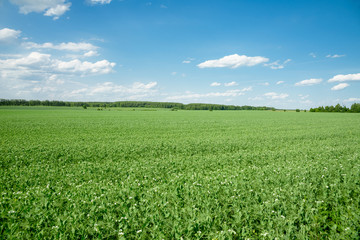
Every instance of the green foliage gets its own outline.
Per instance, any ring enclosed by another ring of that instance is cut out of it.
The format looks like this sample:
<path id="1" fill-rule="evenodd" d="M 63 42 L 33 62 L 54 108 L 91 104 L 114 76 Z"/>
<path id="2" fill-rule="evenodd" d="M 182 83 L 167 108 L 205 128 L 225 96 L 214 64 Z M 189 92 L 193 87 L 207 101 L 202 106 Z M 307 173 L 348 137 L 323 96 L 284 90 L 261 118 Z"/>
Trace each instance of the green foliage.
<path id="1" fill-rule="evenodd" d="M 81 106 L 84 108 L 82 109 L 87 109 L 87 106 L 85 105 Z"/>
<path id="2" fill-rule="evenodd" d="M 327 106 L 323 107 L 323 106 L 316 108 L 310 108 L 310 112 L 345 112 L 360 113 L 360 103 L 353 103 L 350 109 L 345 106 L 340 106 L 342 105 L 338 104 L 335 106 Z"/>
<path id="3" fill-rule="evenodd" d="M 360 103 L 355 103 L 351 105 L 351 111 L 353 112 L 360 113 Z"/>
<path id="4" fill-rule="evenodd" d="M 296 109 L 296 112 L 300 112 L 300 109 Z"/>
<path id="5" fill-rule="evenodd" d="M 223 239 L 358 239 L 360 230 L 360 149 L 360 118 L 355 114 L 299 114 L 289 111 L 285 114 L 269 111 L 99 111 L 95 109 L 39 107 L 0 107 L 0 234 L 5 239 Z"/>
<path id="6" fill-rule="evenodd" d="M 237 106 L 231 105 L 207 104 L 199 103 L 184 104 L 180 103 L 162 102 L 131 101 L 109 102 L 72 102 L 54 101 L 44 100 L 46 101 L 32 100 L 29 101 L 21 99 L 14 99 L 10 100 L 4 99 L 0 99 L 0 106 L 52 106 L 81 107 L 85 106 L 90 107 L 95 107 L 100 109 L 105 108 L 117 107 L 126 108 L 165 108 L 174 109 L 197 110 L 275 110 L 274 108 L 270 107 Z"/>

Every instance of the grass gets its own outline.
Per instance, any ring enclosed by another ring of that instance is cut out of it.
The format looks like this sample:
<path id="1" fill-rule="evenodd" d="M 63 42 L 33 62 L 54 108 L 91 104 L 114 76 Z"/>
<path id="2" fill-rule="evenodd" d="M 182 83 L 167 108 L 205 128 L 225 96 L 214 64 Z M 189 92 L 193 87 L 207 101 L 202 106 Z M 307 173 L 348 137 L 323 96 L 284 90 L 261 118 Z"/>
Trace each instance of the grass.
<path id="1" fill-rule="evenodd" d="M 129 111 L 122 109 L 98 111 L 94 109 L 38 107 L 29 108 L 3 107 L 0 111 L 0 162 L 1 166 L 0 185 L 0 238 L 13 239 L 74 238 L 147 239 L 355 239 L 360 237 L 360 114 L 253 111 Z"/>

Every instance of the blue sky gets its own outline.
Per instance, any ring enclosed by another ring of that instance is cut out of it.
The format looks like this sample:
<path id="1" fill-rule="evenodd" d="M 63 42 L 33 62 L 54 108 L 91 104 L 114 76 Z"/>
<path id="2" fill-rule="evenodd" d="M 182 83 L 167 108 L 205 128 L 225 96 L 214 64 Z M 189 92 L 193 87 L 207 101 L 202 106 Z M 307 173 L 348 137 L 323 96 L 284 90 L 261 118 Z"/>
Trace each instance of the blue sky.
<path id="1" fill-rule="evenodd" d="M 308 109 L 322 105 L 334 105 L 338 103 L 348 106 L 355 102 L 360 102 L 360 2 L 355 0 L 321 1 L 299 1 L 183 0 L 179 1 L 103 0 L 3 0 L 0 4 L 0 98 L 42 99 L 73 101 L 115 101 L 132 100 L 210 103 Z"/>

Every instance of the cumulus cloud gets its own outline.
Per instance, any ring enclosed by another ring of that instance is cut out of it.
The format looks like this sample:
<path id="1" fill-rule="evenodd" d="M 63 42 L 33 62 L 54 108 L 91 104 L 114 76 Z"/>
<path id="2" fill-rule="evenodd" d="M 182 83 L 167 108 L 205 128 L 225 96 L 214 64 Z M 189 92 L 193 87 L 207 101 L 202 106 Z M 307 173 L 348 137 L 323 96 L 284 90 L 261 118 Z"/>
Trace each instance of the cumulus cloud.
<path id="1" fill-rule="evenodd" d="M 224 86 L 228 87 L 235 86 L 239 85 L 234 81 L 231 82 L 223 84 L 225 85 Z"/>
<path id="2" fill-rule="evenodd" d="M 55 19 L 57 19 L 67 11 L 70 9 L 71 3 L 66 1 L 67 0 L 10 0 L 10 2 L 18 6 L 19 6 L 19 12 L 25 14 L 31 13 L 32 12 L 36 12 L 38 13 L 43 12 L 45 16 L 51 16 Z"/>
<path id="3" fill-rule="evenodd" d="M 106 74 L 111 72 L 113 68 L 116 64 L 112 63 L 107 60 L 103 60 L 92 63 L 93 62 L 83 61 L 83 62 L 77 59 L 73 59 L 75 60 L 67 61 L 62 61 L 56 60 L 53 65 L 55 70 L 62 72 L 77 73 L 81 73 L 82 75 L 93 74 Z"/>
<path id="4" fill-rule="evenodd" d="M 346 55 L 341 55 L 335 54 L 333 55 L 329 54 L 325 57 L 330 58 L 338 58 L 343 57 Z"/>
<path id="5" fill-rule="evenodd" d="M 112 0 L 89 0 L 90 3 L 94 5 L 97 4 L 110 4 Z"/>
<path id="6" fill-rule="evenodd" d="M 283 69 L 287 63 L 291 61 L 291 59 L 289 59 L 285 60 L 283 63 L 279 63 L 279 60 L 276 61 L 272 63 L 266 64 L 264 64 L 264 66 L 268 66 L 272 69 Z"/>
<path id="7" fill-rule="evenodd" d="M 229 55 L 219 59 L 213 60 L 208 60 L 197 65 L 200 68 L 221 68 L 225 67 L 230 68 L 237 68 L 243 66 L 254 66 L 259 64 L 264 63 L 269 61 L 269 59 L 264 57 L 259 56 L 251 57 L 244 55 L 232 54 L 234 55 Z"/>
<path id="8" fill-rule="evenodd" d="M 314 58 L 316 58 L 316 55 L 313 53 L 309 53 L 310 56 Z"/>
<path id="9" fill-rule="evenodd" d="M 222 83 L 214 82 L 210 84 L 210 86 L 215 87 L 216 86 L 220 86 L 221 84 Z"/>
<path id="10" fill-rule="evenodd" d="M 59 19 L 59 16 L 63 15 L 64 13 L 70 9 L 71 3 L 67 3 L 69 4 L 57 5 L 56 6 L 56 7 L 51 8 L 47 9 L 45 13 L 44 12 L 44 16 L 48 16 L 53 17 L 54 21 L 55 20 Z"/>
<path id="11" fill-rule="evenodd" d="M 0 41 L 10 41 L 18 38 L 21 33 L 21 31 L 7 28 L 2 28 L 4 29 L 0 29 Z"/>
<path id="12" fill-rule="evenodd" d="M 267 92 L 269 93 L 265 93 L 264 96 L 266 97 L 274 100 L 279 99 L 284 99 L 288 97 L 289 95 L 285 93 L 280 93 L 280 94 L 273 92 Z"/>
<path id="13" fill-rule="evenodd" d="M 12 59 L 6 59 L 4 60 L 0 59 L 0 63 L 1 63 L 0 69 L 8 69 L 15 68 L 13 69 L 24 67 L 29 67 L 33 66 L 33 67 L 37 66 L 40 67 L 46 65 L 50 63 L 50 56 L 52 56 L 48 54 L 44 54 L 36 52 L 33 52 L 29 54 L 29 55 L 18 58 Z"/>
<path id="14" fill-rule="evenodd" d="M 61 50 L 78 52 L 79 51 L 93 51 L 97 49 L 98 47 L 90 43 L 82 42 L 77 43 L 71 42 L 65 43 L 55 44 L 48 42 L 42 44 L 38 44 L 33 42 L 27 42 L 23 44 L 24 47 L 28 49 L 50 49 Z"/>
<path id="15" fill-rule="evenodd" d="M 348 84 L 346 83 L 341 83 L 331 88 L 331 90 L 340 90 L 345 88 L 351 85 Z"/>
<path id="16" fill-rule="evenodd" d="M 46 73 L 57 73 L 57 72 L 66 74 L 70 73 L 79 74 L 82 76 L 96 74 L 106 74 L 111 72 L 113 68 L 116 64 L 107 60 L 103 60 L 92 63 L 87 61 L 80 61 L 79 59 L 75 59 L 70 61 L 63 61 L 56 59 L 52 58 L 50 54 L 45 54 L 37 52 L 33 52 L 28 55 L 16 58 L 0 59 L 0 71 L 2 77 L 10 77 L 17 78 L 22 77 L 26 78 L 27 76 L 40 75 Z"/>
<path id="17" fill-rule="evenodd" d="M 276 82 L 276 85 L 279 85 L 284 83 L 284 81 L 280 81 Z"/>
<path id="18" fill-rule="evenodd" d="M 360 98 L 348 98 L 350 99 L 345 99 L 344 102 L 360 102 Z"/>
<path id="19" fill-rule="evenodd" d="M 310 86 L 318 84 L 322 82 L 322 79 L 318 79 L 312 78 L 313 79 L 309 79 L 305 80 L 295 83 L 295 86 Z"/>
<path id="20" fill-rule="evenodd" d="M 357 74 L 348 74 L 344 75 L 342 74 L 336 75 L 332 78 L 327 81 L 329 82 L 337 82 L 354 81 L 359 81 L 360 79 L 360 73 L 355 73 Z"/>

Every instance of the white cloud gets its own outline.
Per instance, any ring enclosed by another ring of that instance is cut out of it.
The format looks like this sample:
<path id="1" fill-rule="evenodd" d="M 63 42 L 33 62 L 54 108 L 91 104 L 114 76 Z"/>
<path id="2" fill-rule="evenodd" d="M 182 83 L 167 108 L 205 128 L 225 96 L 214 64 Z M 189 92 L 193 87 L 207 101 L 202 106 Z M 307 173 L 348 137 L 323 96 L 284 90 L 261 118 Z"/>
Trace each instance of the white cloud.
<path id="1" fill-rule="evenodd" d="M 51 62 L 50 60 L 50 56 L 52 56 L 48 54 L 44 54 L 36 52 L 33 52 L 29 54 L 29 55 L 18 58 L 12 59 L 0 60 L 1 65 L 0 68 L 1 69 L 17 68 L 35 66 L 41 67 L 42 66 L 47 65 Z"/>
<path id="2" fill-rule="evenodd" d="M 246 88 L 244 88 L 240 91 L 244 92 L 248 91 L 252 91 L 252 87 L 250 86 Z"/>
<path id="3" fill-rule="evenodd" d="M 97 51 L 90 50 L 92 51 L 87 51 L 89 52 L 84 53 L 84 57 L 90 57 L 96 56 L 100 55 L 97 53 Z"/>
<path id="4" fill-rule="evenodd" d="M 336 82 L 353 81 L 359 81 L 360 79 L 360 73 L 356 73 L 358 74 L 348 74 L 344 75 L 340 74 L 335 76 L 332 78 L 327 81 L 329 82 Z"/>
<path id="5" fill-rule="evenodd" d="M 56 60 L 53 65 L 55 70 L 62 72 L 77 73 L 81 73 L 82 75 L 93 74 L 106 74 L 111 72 L 113 68 L 116 64 L 110 62 L 106 60 L 103 60 L 92 63 L 92 62 L 85 61 L 83 62 L 77 59 L 73 59 L 75 60 L 67 61 L 62 61 Z"/>
<path id="6" fill-rule="evenodd" d="M 201 94 L 197 93 L 187 93 L 184 95 L 178 95 L 167 97 L 167 100 L 179 100 L 190 99 L 197 100 L 202 98 L 217 97 L 234 97 L 244 95 L 244 93 L 240 90 L 227 90 L 229 91 L 221 92 L 213 92 Z"/>
<path id="7" fill-rule="evenodd" d="M 263 83 L 259 83 L 259 85 L 267 86 L 271 85 L 267 82 Z"/>
<path id="8" fill-rule="evenodd" d="M 309 97 L 309 95 L 305 95 L 299 94 L 298 96 L 303 100 Z"/>
<path id="9" fill-rule="evenodd" d="M 341 83 L 331 88 L 331 90 L 340 90 L 345 88 L 351 85 L 348 84 L 346 83 Z"/>
<path id="10" fill-rule="evenodd" d="M 41 72 L 43 73 L 34 76 L 34 80 L 23 78 L 4 78 L 0 75 L 0 91 L 1 95 L 10 98 L 15 98 L 42 99 L 59 99 L 59 95 L 56 95 L 62 92 L 66 92 L 76 85 L 75 83 L 67 82 L 70 84 L 65 84 L 66 82 L 62 77 L 54 74 L 50 74 L 45 72 Z M 26 76 L 29 77 L 29 75 Z"/>
<path id="11" fill-rule="evenodd" d="M 224 86 L 228 87 L 235 86 L 239 85 L 234 81 L 231 82 L 223 84 L 225 85 Z"/>
<path id="12" fill-rule="evenodd" d="M 171 75 L 175 76 L 177 73 L 178 72 L 172 72 Z"/>
<path id="13" fill-rule="evenodd" d="M 277 94 L 279 93 L 272 92 L 268 92 L 270 93 L 265 93 L 264 96 L 266 97 L 274 100 L 279 99 L 284 99 L 288 97 L 289 95 L 285 93 Z"/>
<path id="14" fill-rule="evenodd" d="M 0 92 L 2 96 L 7 97 L 4 93 L 2 89 L 6 89 L 6 93 L 11 91 L 11 96 L 33 99 L 33 98 L 40 99 L 49 99 L 85 101 L 106 101 L 129 100 L 143 100 L 158 96 L 157 82 L 152 82 L 146 83 L 136 82 L 130 85 L 120 85 L 113 82 L 107 82 L 87 85 L 67 80 L 64 81 L 61 76 L 53 74 L 54 75 L 47 75 L 47 77 L 39 81 L 18 80 L 12 81 L 3 81 L 0 77 Z"/>
<path id="15" fill-rule="evenodd" d="M 329 54 L 325 57 L 330 58 L 338 58 L 346 56 L 344 55 L 340 55 L 336 54 L 332 55 Z"/>
<path id="16" fill-rule="evenodd" d="M 114 99 L 119 97 L 129 99 L 134 99 L 147 97 L 156 93 L 157 91 L 156 87 L 158 82 L 150 82 L 146 84 L 140 82 L 136 82 L 129 86 L 119 85 L 112 82 L 106 82 L 102 83 L 94 85 L 96 86 L 91 86 L 83 88 L 76 89 L 70 92 L 69 96 L 73 97 L 88 96 L 93 96 L 91 97 L 98 96 L 103 97 L 103 95 L 110 96 Z"/>
<path id="17" fill-rule="evenodd" d="M 23 44 L 24 47 L 28 49 L 50 49 L 61 50 L 78 52 L 79 51 L 93 51 L 97 49 L 98 47 L 90 43 L 82 42 L 77 43 L 71 42 L 65 43 L 55 44 L 48 42 L 41 44 L 39 44 L 31 42 L 27 42 Z"/>
<path id="18" fill-rule="evenodd" d="M 83 62 L 78 59 L 75 59 L 71 61 L 63 61 L 56 59 L 52 58 L 50 54 L 45 54 L 37 52 L 32 52 L 30 54 L 16 58 L 10 58 L 4 60 L 0 59 L 0 70 L 1 74 L 0 77 L 5 78 L 27 78 L 35 75 L 40 76 L 43 74 L 53 74 L 58 72 L 65 74 L 79 74 L 82 76 L 96 74 L 105 74 L 110 73 L 115 65 L 116 64 L 107 60 L 103 60 L 92 63 L 93 62 L 83 61 Z"/>
<path id="19" fill-rule="evenodd" d="M 168 7 L 166 5 L 162 4 L 161 3 L 160 8 L 167 9 Z"/>
<path id="20" fill-rule="evenodd" d="M 89 0 L 91 4 L 110 4 L 112 0 Z"/>
<path id="21" fill-rule="evenodd" d="M 69 4 L 56 5 L 56 7 L 50 8 L 44 13 L 44 16 L 52 16 L 54 20 L 56 20 L 67 11 L 70 9 L 71 3 L 67 3 Z"/>
<path id="22" fill-rule="evenodd" d="M 220 68 L 224 67 L 231 68 L 237 68 L 243 66 L 254 66 L 259 64 L 264 63 L 269 61 L 269 59 L 264 57 L 259 56 L 251 57 L 244 55 L 232 54 L 234 55 L 229 55 L 219 59 L 213 60 L 208 60 L 204 62 L 197 65 L 200 68 Z"/>
<path id="23" fill-rule="evenodd" d="M 151 82 L 147 84 L 146 84 L 139 82 L 135 82 L 133 85 L 133 89 L 137 89 L 137 91 L 140 89 L 150 89 L 155 87 L 156 85 L 157 87 L 157 82 Z"/>
<path id="24" fill-rule="evenodd" d="M 187 59 L 182 62 L 182 63 L 187 64 L 191 63 L 194 59 L 195 61 L 195 58 L 187 58 Z"/>
<path id="25" fill-rule="evenodd" d="M 46 16 L 51 16 L 55 18 L 53 19 L 57 19 L 67 11 L 70 9 L 71 3 L 66 1 L 67 0 L 10 0 L 10 2 L 14 4 L 19 6 L 20 10 L 19 8 L 20 13 L 27 14 L 33 12 L 38 12 L 36 13 L 44 12 L 45 17 Z"/>
<path id="26" fill-rule="evenodd" d="M 10 41 L 18 38 L 21 33 L 21 31 L 7 28 L 2 28 L 4 29 L 0 29 L 0 41 Z"/>
<path id="27" fill-rule="evenodd" d="M 275 85 L 283 84 L 285 82 L 283 81 L 279 81 L 275 83 L 277 84 Z"/>
<path id="28" fill-rule="evenodd" d="M 214 82 L 210 84 L 210 86 L 215 87 L 216 86 L 220 86 L 221 84 L 222 83 Z"/>
<path id="29" fill-rule="evenodd" d="M 239 89 L 228 90 L 224 92 L 219 92 L 201 93 L 203 94 L 197 93 L 187 92 L 186 91 L 184 95 L 180 95 L 172 96 L 168 97 L 167 100 L 171 100 L 192 99 L 196 100 L 205 98 L 216 97 L 235 97 L 245 95 L 245 92 L 250 91 L 252 91 L 252 87 L 250 85 L 250 87 Z M 218 86 L 220 85 L 215 85 Z"/>
<path id="30" fill-rule="evenodd" d="M 283 63 L 279 63 L 279 60 L 276 61 L 272 63 L 266 64 L 264 64 L 264 66 L 268 66 L 272 69 L 283 69 L 286 64 L 292 60 L 290 59 L 285 60 Z"/>
<path id="31" fill-rule="evenodd" d="M 360 102 L 360 98 L 348 98 L 350 99 L 345 99 L 344 102 Z"/>
<path id="32" fill-rule="evenodd" d="M 316 55 L 313 53 L 309 53 L 310 56 L 314 58 L 316 58 Z"/>
<path id="33" fill-rule="evenodd" d="M 312 78 L 313 79 L 309 79 L 305 80 L 295 83 L 295 86 L 310 86 L 318 84 L 322 82 L 322 79 L 318 79 Z"/>

